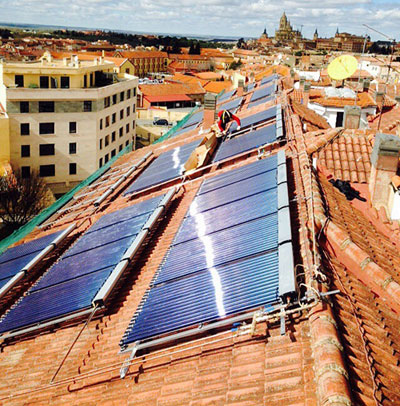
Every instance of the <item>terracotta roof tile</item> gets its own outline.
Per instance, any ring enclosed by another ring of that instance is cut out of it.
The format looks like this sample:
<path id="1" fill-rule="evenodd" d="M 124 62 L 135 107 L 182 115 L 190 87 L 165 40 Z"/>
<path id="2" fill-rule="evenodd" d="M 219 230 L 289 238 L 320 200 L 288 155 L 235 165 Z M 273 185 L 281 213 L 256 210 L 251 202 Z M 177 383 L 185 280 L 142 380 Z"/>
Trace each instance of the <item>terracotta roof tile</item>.
<path id="1" fill-rule="evenodd" d="M 139 86 L 140 91 L 145 95 L 152 96 L 168 95 L 173 94 L 177 95 L 178 94 L 204 94 L 205 90 L 201 86 L 200 84 L 196 83 L 177 84 L 171 83 L 165 83 L 163 84 L 150 84 L 148 85 L 144 84 Z"/>
<path id="2" fill-rule="evenodd" d="M 326 129 L 331 128 L 325 118 L 303 105 L 293 100 L 292 105 L 294 112 L 300 116 L 303 122 L 310 124 L 316 128 L 322 129 Z"/>

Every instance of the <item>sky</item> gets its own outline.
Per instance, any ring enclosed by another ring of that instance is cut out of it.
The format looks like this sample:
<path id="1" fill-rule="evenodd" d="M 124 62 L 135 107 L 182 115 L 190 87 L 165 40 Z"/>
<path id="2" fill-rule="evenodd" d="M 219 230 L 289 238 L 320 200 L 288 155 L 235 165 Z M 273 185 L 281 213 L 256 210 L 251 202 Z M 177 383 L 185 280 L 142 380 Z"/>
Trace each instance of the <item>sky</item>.
<path id="1" fill-rule="evenodd" d="M 10 23 L 40 24 L 122 30 L 161 33 L 207 35 L 218 37 L 228 36 L 245 37 L 258 37 L 266 27 L 268 35 L 273 35 L 278 26 L 281 15 L 285 11 L 293 27 L 300 30 L 305 37 L 311 38 L 316 28 L 320 37 L 330 37 L 334 35 L 338 26 L 340 32 L 347 32 L 359 35 L 369 34 L 374 41 L 387 39 L 362 25 L 366 24 L 399 41 L 400 0 L 387 1 L 383 0 L 128 0 L 0 0 L 0 21 Z"/>

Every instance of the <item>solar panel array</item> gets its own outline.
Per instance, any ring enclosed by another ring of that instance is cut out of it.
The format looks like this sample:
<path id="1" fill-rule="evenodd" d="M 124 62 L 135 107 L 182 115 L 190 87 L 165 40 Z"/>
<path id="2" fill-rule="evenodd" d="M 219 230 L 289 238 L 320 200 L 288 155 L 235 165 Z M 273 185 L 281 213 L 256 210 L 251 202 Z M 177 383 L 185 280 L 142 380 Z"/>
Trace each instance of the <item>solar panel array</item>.
<path id="1" fill-rule="evenodd" d="M 275 117 L 277 111 L 276 106 L 274 106 L 270 108 L 270 109 L 262 111 L 247 117 L 241 119 L 241 129 L 245 129 L 260 123 L 266 121 Z M 231 134 L 235 132 L 237 128 L 237 123 L 233 122 L 231 126 L 229 128 L 229 133 L 232 133 Z"/>
<path id="2" fill-rule="evenodd" d="M 233 96 L 236 92 L 236 90 L 231 90 L 233 91 L 226 92 L 223 94 L 218 99 L 218 103 L 220 103 L 224 101 L 229 99 L 229 98 L 233 97 Z"/>
<path id="3" fill-rule="evenodd" d="M 203 119 L 204 115 L 204 111 L 199 111 L 201 112 L 197 112 L 191 116 L 188 120 L 182 127 L 182 129 L 194 126 L 196 125 L 197 126 Z"/>
<path id="4" fill-rule="evenodd" d="M 108 278 L 146 222 L 164 196 L 159 196 L 103 216 L 59 259 L 38 282 L 3 318 L 0 322 L 0 333 L 23 328 L 63 317 L 92 307 L 92 301 L 96 294 Z"/>
<path id="5" fill-rule="evenodd" d="M 219 104 L 217 109 L 220 111 L 223 110 L 228 110 L 234 112 L 239 108 L 242 102 L 243 98 L 241 97 L 220 105 Z"/>
<path id="6" fill-rule="evenodd" d="M 255 91 L 254 92 L 250 100 L 250 102 L 248 106 L 249 109 L 254 107 L 262 103 L 264 103 L 272 100 L 276 97 L 274 95 L 276 91 L 277 87 L 276 83 L 271 83 L 270 85 L 266 86 L 260 88 Z"/>
<path id="7" fill-rule="evenodd" d="M 163 183 L 181 176 L 183 172 L 184 165 L 192 152 L 200 142 L 198 140 L 193 142 L 168 151 L 159 156 L 147 167 L 127 190 L 125 195 L 143 190 L 155 185 Z"/>
<path id="8" fill-rule="evenodd" d="M 218 150 L 214 158 L 213 162 L 217 162 L 225 159 L 239 154 L 259 147 L 263 145 L 271 143 L 276 141 L 276 128 L 275 124 L 273 124 L 255 131 L 251 131 L 245 134 L 232 138 L 226 140 L 220 145 Z"/>
<path id="9" fill-rule="evenodd" d="M 278 213 L 277 158 L 274 156 L 217 176 L 203 182 L 161 266 L 121 342 L 122 347 L 141 340 L 150 340 L 166 334 L 172 334 L 187 328 L 218 320 L 277 302 L 279 292 Z"/>
<path id="10" fill-rule="evenodd" d="M 255 83 L 251 83 L 247 85 L 247 90 L 248 92 L 254 89 L 255 85 Z"/>
<path id="11" fill-rule="evenodd" d="M 263 78 L 260 83 L 260 86 L 262 86 L 270 82 L 278 79 L 278 77 L 275 73 L 274 75 L 271 75 Z"/>
<path id="12" fill-rule="evenodd" d="M 12 278 L 15 275 L 20 271 L 45 248 L 55 240 L 64 230 L 56 232 L 35 240 L 7 249 L 4 253 L 0 255 L 0 288 L 6 285 Z"/>
<path id="13" fill-rule="evenodd" d="M 198 123 L 191 124 L 193 125 L 183 127 L 176 132 L 175 131 L 174 136 L 176 136 L 185 133 L 194 129 L 198 126 Z"/>

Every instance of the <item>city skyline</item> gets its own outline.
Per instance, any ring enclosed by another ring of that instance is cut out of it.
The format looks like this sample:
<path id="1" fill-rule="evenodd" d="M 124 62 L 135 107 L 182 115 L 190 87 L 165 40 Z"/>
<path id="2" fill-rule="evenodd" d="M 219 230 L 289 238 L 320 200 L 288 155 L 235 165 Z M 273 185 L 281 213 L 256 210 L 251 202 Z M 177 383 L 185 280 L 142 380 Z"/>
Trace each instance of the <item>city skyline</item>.
<path id="1" fill-rule="evenodd" d="M 268 35 L 272 36 L 279 24 L 279 18 L 284 10 L 287 14 L 294 28 L 302 31 L 303 36 L 310 38 L 317 27 L 320 37 L 332 37 L 337 29 L 357 35 L 370 35 L 373 40 L 384 40 L 384 37 L 366 28 L 363 24 L 367 24 L 391 37 L 396 38 L 396 20 L 400 15 L 397 3 L 378 0 L 362 0 L 356 4 L 348 0 L 337 1 L 329 0 L 321 4 L 315 1 L 307 1 L 303 0 L 296 2 L 290 0 L 265 2 L 264 0 L 252 0 L 243 7 L 243 3 L 235 0 L 228 3 L 224 0 L 203 0 L 194 7 L 188 0 L 179 0 L 171 4 L 164 0 L 157 0 L 150 3 L 139 1 L 134 4 L 120 2 L 112 5 L 104 0 L 87 0 L 59 1 L 49 0 L 45 3 L 34 0 L 17 0 L 11 3 L 1 0 L 3 13 L 2 19 L 3 23 L 55 25 L 69 27 L 86 27 L 90 29 L 100 29 L 183 35 L 209 35 L 217 37 L 229 36 L 242 37 L 258 37 L 266 27 Z"/>

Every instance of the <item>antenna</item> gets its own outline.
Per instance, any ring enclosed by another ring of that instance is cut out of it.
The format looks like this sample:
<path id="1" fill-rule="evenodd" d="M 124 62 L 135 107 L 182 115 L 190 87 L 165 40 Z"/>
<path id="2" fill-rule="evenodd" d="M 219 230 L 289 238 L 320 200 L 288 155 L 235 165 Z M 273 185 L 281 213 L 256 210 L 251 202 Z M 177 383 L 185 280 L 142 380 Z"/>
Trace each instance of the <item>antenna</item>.
<path id="1" fill-rule="evenodd" d="M 380 112 L 378 124 L 377 131 L 379 131 L 381 122 L 382 115 L 384 104 L 387 88 L 387 84 L 390 76 L 390 72 L 392 67 L 392 63 L 394 50 L 395 39 L 390 37 L 383 33 L 371 27 L 366 24 L 362 24 L 365 26 L 375 32 L 381 35 L 391 41 L 391 52 L 390 59 L 388 67 L 388 71 L 385 83 L 384 93 L 383 95 L 382 106 L 380 110 Z"/>

